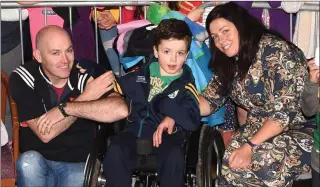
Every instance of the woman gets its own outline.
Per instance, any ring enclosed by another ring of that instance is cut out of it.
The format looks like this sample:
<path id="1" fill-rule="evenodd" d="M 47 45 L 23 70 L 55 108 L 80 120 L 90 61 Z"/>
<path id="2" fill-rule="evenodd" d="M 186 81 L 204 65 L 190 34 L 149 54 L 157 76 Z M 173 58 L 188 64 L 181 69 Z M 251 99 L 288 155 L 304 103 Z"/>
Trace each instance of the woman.
<path id="1" fill-rule="evenodd" d="M 308 74 L 306 66 L 306 60 L 302 51 L 279 35 L 267 29 L 253 17 L 248 14 L 246 10 L 232 2 L 214 7 L 206 19 L 206 28 L 211 37 L 212 60 L 211 65 L 215 75 L 200 98 L 201 115 L 207 115 L 215 111 L 230 97 L 237 104 L 242 107 L 248 112 L 246 124 L 242 125 L 232 138 L 223 158 L 222 177 L 219 186 L 290 186 L 295 178 L 299 175 L 310 171 L 310 155 L 312 143 L 312 129 L 298 124 L 305 121 L 300 109 L 300 101 L 305 78 Z"/>

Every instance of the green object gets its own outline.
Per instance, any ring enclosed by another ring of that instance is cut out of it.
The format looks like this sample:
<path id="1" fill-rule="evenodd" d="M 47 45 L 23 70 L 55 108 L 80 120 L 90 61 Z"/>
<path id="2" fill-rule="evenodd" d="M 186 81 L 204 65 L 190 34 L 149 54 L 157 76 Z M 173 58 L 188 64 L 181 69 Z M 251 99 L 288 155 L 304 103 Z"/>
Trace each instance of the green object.
<path id="1" fill-rule="evenodd" d="M 161 19 L 163 15 L 167 14 L 170 10 L 167 6 L 161 5 L 156 3 L 152 3 L 149 7 L 147 14 L 147 20 L 151 22 L 152 24 L 156 24 L 157 26 L 161 21 L 163 19 Z"/>
<path id="2" fill-rule="evenodd" d="M 148 99 L 149 103 L 155 95 L 157 95 L 167 88 L 170 83 L 181 76 L 181 74 L 173 76 L 162 76 L 160 73 L 160 66 L 158 62 L 154 62 L 149 66 L 150 72 L 150 91 Z"/>
<path id="3" fill-rule="evenodd" d="M 314 148 L 317 150 L 319 150 L 320 146 L 320 112 L 318 112 L 316 118 L 316 124 L 317 126 L 314 132 Z"/>

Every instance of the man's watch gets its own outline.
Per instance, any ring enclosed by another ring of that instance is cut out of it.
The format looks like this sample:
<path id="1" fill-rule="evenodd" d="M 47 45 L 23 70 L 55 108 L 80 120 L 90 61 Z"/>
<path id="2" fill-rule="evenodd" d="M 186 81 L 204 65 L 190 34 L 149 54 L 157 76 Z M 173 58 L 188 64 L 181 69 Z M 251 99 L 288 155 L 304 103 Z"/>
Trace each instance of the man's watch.
<path id="1" fill-rule="evenodd" d="M 67 114 L 65 110 L 66 106 L 66 103 L 60 103 L 58 106 L 59 111 L 60 111 L 65 118 L 68 117 L 70 116 Z"/>

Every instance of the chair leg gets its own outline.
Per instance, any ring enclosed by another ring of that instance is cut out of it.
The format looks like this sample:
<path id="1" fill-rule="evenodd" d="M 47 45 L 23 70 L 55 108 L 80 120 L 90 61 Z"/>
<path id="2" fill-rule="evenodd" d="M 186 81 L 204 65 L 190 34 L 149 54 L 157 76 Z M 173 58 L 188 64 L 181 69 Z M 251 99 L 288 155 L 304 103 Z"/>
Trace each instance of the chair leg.
<path id="1" fill-rule="evenodd" d="M 15 183 L 15 179 L 2 179 L 1 182 L 1 187 L 15 187 L 16 186 Z"/>

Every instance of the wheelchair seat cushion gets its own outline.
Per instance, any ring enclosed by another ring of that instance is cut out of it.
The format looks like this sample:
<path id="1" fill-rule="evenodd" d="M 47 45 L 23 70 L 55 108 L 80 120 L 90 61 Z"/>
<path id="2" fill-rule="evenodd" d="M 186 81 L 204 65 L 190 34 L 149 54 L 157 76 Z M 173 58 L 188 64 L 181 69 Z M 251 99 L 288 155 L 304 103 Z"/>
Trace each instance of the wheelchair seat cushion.
<path id="1" fill-rule="evenodd" d="M 153 149 L 153 145 L 152 145 L 153 143 L 151 139 L 145 139 L 139 138 L 136 140 L 137 150 L 137 154 L 140 155 L 147 155 L 151 154 Z"/>

